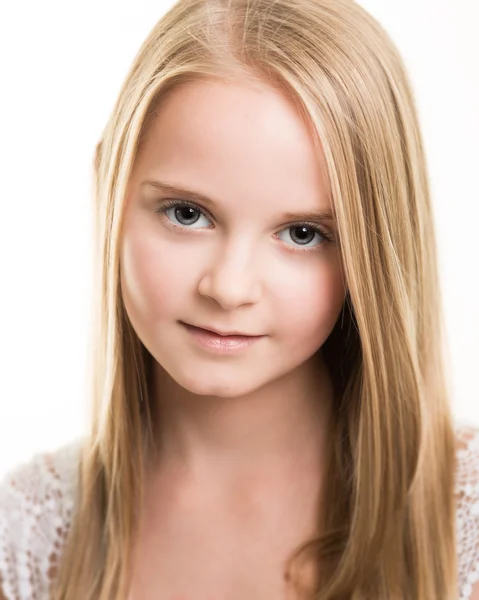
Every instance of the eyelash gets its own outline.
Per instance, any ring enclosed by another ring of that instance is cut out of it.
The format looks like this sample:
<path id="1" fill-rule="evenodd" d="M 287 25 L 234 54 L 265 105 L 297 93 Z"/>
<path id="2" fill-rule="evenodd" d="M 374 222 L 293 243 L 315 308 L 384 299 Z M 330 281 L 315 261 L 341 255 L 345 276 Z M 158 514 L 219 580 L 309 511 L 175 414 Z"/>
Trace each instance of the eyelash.
<path id="1" fill-rule="evenodd" d="M 321 250 L 325 244 L 333 243 L 334 239 L 328 230 L 315 223 L 304 222 L 287 225 L 283 230 L 298 227 L 306 227 L 321 235 L 324 241 L 317 245 L 318 246 L 301 248 L 301 245 L 294 245 L 286 244 L 295 249 L 292 251 L 309 252 Z M 183 200 L 168 199 L 155 209 L 155 212 L 163 216 L 169 208 L 179 208 L 188 207 L 202 214 L 210 220 L 213 220 L 209 212 L 192 202 Z M 187 226 L 177 225 L 169 221 L 172 226 L 180 228 L 189 229 Z"/>

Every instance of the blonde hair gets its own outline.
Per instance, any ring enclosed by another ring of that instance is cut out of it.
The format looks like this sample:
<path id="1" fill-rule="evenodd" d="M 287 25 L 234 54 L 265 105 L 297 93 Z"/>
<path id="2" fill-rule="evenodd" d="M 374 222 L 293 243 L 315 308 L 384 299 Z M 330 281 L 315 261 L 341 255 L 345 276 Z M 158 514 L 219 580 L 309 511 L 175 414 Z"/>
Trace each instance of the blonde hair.
<path id="1" fill-rule="evenodd" d="M 445 334 L 437 264 L 435 234 L 425 155 L 411 86 L 400 55 L 386 32 L 371 15 L 352 0 L 179 0 L 154 27 L 134 60 L 97 147 L 95 159 L 96 273 L 91 346 L 91 428 L 81 455 L 78 503 L 52 589 L 52 598 L 64 600 L 105 600 L 126 598 L 132 563 L 132 542 L 137 528 L 143 491 L 145 455 L 153 448 L 149 387 L 152 359 L 133 330 L 123 307 L 119 274 L 122 214 L 128 181 L 138 149 L 167 94 L 183 82 L 210 78 L 237 80 L 252 76 L 267 81 L 295 100 L 299 111 L 309 120 L 315 141 L 323 147 L 341 243 L 340 249 L 348 290 L 342 313 L 322 350 L 335 385 L 335 430 L 326 486 L 325 511 L 320 538 L 306 541 L 289 563 L 288 576 L 300 595 L 304 564 L 317 564 L 320 576 L 302 590 L 307 598 L 369 600 L 449 600 L 456 597 L 457 575 L 454 517 L 455 437 L 444 351 Z"/>

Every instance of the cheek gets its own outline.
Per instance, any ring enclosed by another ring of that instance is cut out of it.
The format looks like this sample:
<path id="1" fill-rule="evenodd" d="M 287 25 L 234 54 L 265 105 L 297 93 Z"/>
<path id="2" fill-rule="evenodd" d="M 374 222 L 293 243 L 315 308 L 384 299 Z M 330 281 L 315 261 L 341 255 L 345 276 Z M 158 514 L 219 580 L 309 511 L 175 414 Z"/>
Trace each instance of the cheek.
<path id="1" fill-rule="evenodd" d="M 319 265 L 315 263 L 311 269 L 297 270 L 293 276 L 283 279 L 283 283 L 277 290 L 276 295 L 279 305 L 277 322 L 281 324 L 282 333 L 289 338 L 305 342 L 310 341 L 312 345 L 320 344 L 328 337 L 334 326 L 340 313 L 345 297 L 345 290 L 339 270 L 336 263 Z"/>
<path id="2" fill-rule="evenodd" d="M 166 313 L 171 312 L 185 294 L 188 282 L 185 267 L 188 263 L 182 260 L 181 254 L 176 251 L 166 242 L 151 236 L 143 235 L 126 237 L 122 246 L 121 261 L 121 278 L 122 292 L 127 309 L 134 311 L 143 318 L 153 319 L 160 318 Z"/>

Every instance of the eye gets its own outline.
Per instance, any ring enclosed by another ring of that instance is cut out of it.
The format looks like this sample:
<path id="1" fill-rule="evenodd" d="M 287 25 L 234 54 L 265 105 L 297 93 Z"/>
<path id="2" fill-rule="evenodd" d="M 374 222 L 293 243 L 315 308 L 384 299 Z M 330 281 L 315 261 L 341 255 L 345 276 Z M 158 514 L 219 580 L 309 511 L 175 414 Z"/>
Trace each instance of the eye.
<path id="1" fill-rule="evenodd" d="M 293 242 L 293 244 L 306 250 L 315 249 L 329 242 L 333 241 L 332 237 L 326 230 L 315 224 L 299 224 L 288 227 L 278 234 L 279 239 L 288 243 Z"/>
<path id="2" fill-rule="evenodd" d="M 211 222 L 200 208 L 193 204 L 182 200 L 169 199 L 156 209 L 157 213 L 166 215 L 166 216 L 174 225 L 194 229 L 211 226 Z M 201 221 L 202 216 L 206 223 L 202 222 Z"/>

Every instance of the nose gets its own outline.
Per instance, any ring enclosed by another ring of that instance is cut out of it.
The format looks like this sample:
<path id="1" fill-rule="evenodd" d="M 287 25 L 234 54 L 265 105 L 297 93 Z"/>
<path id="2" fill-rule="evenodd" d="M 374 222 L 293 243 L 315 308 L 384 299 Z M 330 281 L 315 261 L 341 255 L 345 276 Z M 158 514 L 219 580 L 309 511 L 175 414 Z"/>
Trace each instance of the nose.
<path id="1" fill-rule="evenodd" d="M 218 251 L 211 264 L 204 273 L 199 281 L 198 290 L 201 295 L 215 300 L 224 310 L 231 310 L 242 305 L 257 303 L 261 296 L 261 286 L 254 267 L 254 253 L 231 245 L 226 251 L 222 249 Z"/>

